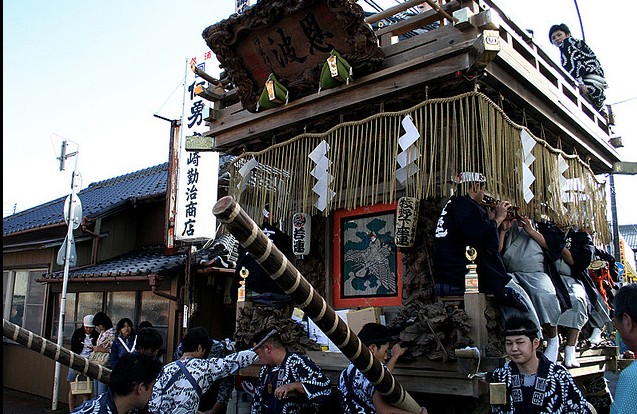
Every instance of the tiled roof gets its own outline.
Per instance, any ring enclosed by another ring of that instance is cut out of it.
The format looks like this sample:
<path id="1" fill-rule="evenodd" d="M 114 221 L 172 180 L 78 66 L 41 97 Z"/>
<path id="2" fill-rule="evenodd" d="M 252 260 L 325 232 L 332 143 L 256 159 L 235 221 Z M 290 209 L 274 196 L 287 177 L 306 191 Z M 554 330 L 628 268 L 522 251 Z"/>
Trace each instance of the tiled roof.
<path id="1" fill-rule="evenodd" d="M 87 188 L 80 191 L 78 195 L 82 205 L 83 216 L 90 218 L 98 216 L 116 207 L 136 199 L 162 195 L 166 193 L 168 162 L 159 165 L 91 184 Z M 67 196 L 63 196 L 55 200 L 3 218 L 3 236 L 31 229 L 35 229 L 49 225 L 63 223 L 63 214 L 64 202 Z"/>
<path id="2" fill-rule="evenodd" d="M 87 188 L 80 191 L 78 195 L 82 205 L 83 217 L 93 218 L 104 214 L 120 206 L 138 199 L 148 198 L 156 196 L 165 195 L 167 187 L 168 162 L 162 164 L 91 184 Z M 64 202 L 67 196 L 63 196 L 55 200 L 3 218 L 3 236 L 8 236 L 18 232 L 63 223 L 63 214 Z M 229 168 L 229 163 L 235 157 L 231 155 L 223 154 L 220 158 L 219 172 L 220 176 Z"/>
<path id="3" fill-rule="evenodd" d="M 162 248 L 152 248 L 133 251 L 97 264 L 69 270 L 69 279 L 81 279 L 85 280 L 93 278 L 116 277 L 147 276 L 153 274 L 161 276 L 166 276 L 176 273 L 184 266 L 186 255 L 180 254 L 169 256 L 165 256 Z M 216 268 L 234 268 L 236 264 L 236 254 L 238 247 L 238 243 L 234 237 L 228 234 L 224 234 L 215 239 L 208 248 L 197 250 L 195 257 L 195 262 L 200 263 L 212 260 Z M 42 280 L 60 280 L 63 276 L 63 271 L 43 274 Z"/>
<path id="4" fill-rule="evenodd" d="M 148 249 L 131 252 L 115 258 L 87 267 L 69 270 L 69 279 L 138 276 L 142 276 L 151 274 L 166 275 L 176 272 L 180 268 L 184 266 L 185 254 L 181 254 L 172 256 L 164 256 L 163 249 Z M 63 275 L 63 271 L 44 274 L 42 279 L 60 279 Z"/>
<path id="5" fill-rule="evenodd" d="M 159 165 L 91 184 L 85 189 L 78 193 L 82 206 L 83 217 L 91 218 L 106 214 L 115 209 L 135 200 L 166 195 L 168 163 Z M 162 248 L 148 248 L 130 252 L 97 264 L 69 270 L 69 278 L 86 280 L 94 278 L 115 277 L 146 276 L 152 274 L 163 276 L 172 274 L 181 270 L 185 263 L 185 254 L 165 256 Z M 49 225 L 63 223 L 63 208 L 66 196 L 7 217 L 3 218 L 3 236 L 31 229 L 35 229 Z M 233 268 L 236 264 L 236 239 L 223 235 L 216 239 L 207 247 L 196 252 L 196 263 L 213 260 L 216 267 Z M 234 157 L 229 155 L 222 155 L 220 161 L 220 176 L 228 169 L 229 163 Z M 60 279 L 64 276 L 62 271 L 43 274 L 42 279 L 51 281 Z"/>
<path id="6" fill-rule="evenodd" d="M 628 225 L 622 225 L 618 226 L 619 232 L 624 238 L 633 251 L 637 250 L 637 224 L 632 224 Z"/>

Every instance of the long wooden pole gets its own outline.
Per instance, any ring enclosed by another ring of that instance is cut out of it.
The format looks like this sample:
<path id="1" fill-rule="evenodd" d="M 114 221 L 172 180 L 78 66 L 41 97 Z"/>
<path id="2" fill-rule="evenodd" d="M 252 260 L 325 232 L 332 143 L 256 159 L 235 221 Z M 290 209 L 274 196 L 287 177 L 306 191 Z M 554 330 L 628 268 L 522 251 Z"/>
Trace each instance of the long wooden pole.
<path id="1" fill-rule="evenodd" d="M 213 213 L 281 288 L 295 299 L 297 305 L 303 310 L 375 387 L 391 405 L 413 413 L 419 413 L 422 409 L 397 381 L 389 371 L 362 343 L 355 333 L 343 322 L 325 300 L 287 259 L 231 196 L 226 196 L 219 200 L 213 208 Z"/>
<path id="2" fill-rule="evenodd" d="M 8 338 L 25 346 L 29 349 L 38 352 L 43 355 L 71 368 L 82 374 L 106 384 L 110 383 L 110 378 L 111 370 L 65 348 L 58 345 L 3 318 L 3 335 Z"/>

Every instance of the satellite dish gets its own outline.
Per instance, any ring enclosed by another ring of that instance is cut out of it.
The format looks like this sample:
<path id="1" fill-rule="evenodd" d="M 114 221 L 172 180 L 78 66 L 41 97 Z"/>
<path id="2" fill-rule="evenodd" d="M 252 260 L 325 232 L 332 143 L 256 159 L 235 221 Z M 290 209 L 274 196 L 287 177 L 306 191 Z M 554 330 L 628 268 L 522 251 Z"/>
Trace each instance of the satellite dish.
<path id="1" fill-rule="evenodd" d="M 74 206 L 72 214 L 73 214 L 72 221 L 73 229 L 77 229 L 79 227 L 82 220 L 82 206 L 81 201 L 78 196 L 73 197 L 73 202 Z M 66 199 L 64 205 L 64 219 L 68 226 L 69 220 L 69 211 L 71 196 L 70 194 Z"/>

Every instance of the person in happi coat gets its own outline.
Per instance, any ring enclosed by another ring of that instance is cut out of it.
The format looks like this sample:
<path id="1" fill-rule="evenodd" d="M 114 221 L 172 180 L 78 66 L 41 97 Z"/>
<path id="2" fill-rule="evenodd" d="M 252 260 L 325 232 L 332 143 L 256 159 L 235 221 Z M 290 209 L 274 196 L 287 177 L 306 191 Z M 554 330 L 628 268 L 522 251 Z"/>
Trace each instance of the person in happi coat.
<path id="1" fill-rule="evenodd" d="M 465 285 L 465 276 L 469 262 L 465 255 L 466 248 L 470 246 L 478 251 L 476 259 L 479 289 L 484 293 L 492 293 L 504 308 L 510 308 L 523 313 L 532 311 L 532 303 L 524 291 L 507 272 L 500 256 L 499 235 L 498 228 L 506 217 L 511 204 L 507 201 L 500 202 L 493 208 L 487 209 L 481 205 L 485 195 L 487 180 L 483 174 L 475 172 L 462 172 L 458 178 L 460 195 L 451 197 L 442 210 L 437 223 L 434 241 L 434 277 L 437 293 L 442 296 L 449 294 L 463 294 Z"/>
<path id="2" fill-rule="evenodd" d="M 621 287 L 614 297 L 614 320 L 619 335 L 628 348 L 632 353 L 633 360 L 631 364 L 621 371 L 616 387 L 615 399 L 611 408 L 610 414 L 637 413 L 637 370 L 637 364 L 634 360 L 637 349 L 637 284 L 633 283 Z"/>
<path id="3" fill-rule="evenodd" d="M 341 398 L 341 404 L 344 414 L 374 414 L 379 413 L 406 414 L 411 412 L 394 407 L 384 400 L 383 396 L 376 390 L 374 386 L 352 362 L 339 376 L 339 390 Z M 366 323 L 357 335 L 360 340 L 378 360 L 384 363 L 387 359 L 386 367 L 392 374 L 397 360 L 408 350 L 398 343 L 392 344 L 395 340 L 389 328 L 379 323 Z M 427 410 L 422 406 L 420 414 L 426 414 Z M 391 357 L 386 358 L 391 345 Z"/>
<path id="4" fill-rule="evenodd" d="M 579 367 L 580 363 L 576 360 L 576 346 L 582 327 L 588 322 L 593 328 L 597 327 L 601 329 L 611 321 L 608 312 L 608 307 L 597 290 L 588 272 L 588 268 L 594 257 L 595 248 L 591 236 L 586 232 L 570 227 L 565 234 L 565 245 L 561 256 L 555 264 L 570 293 L 572 307 L 563 312 L 558 321 L 558 325 L 566 328 L 566 346 L 564 350 L 564 362 L 567 367 Z"/>
<path id="5" fill-rule="evenodd" d="M 205 392 L 202 394 L 198 410 L 206 414 L 212 414 L 225 413 L 234 387 L 234 376 L 228 376 L 219 379 Z M 210 347 L 210 357 L 222 358 L 230 353 L 230 348 L 234 349 L 233 344 L 228 341 L 219 341 L 209 337 Z M 174 353 L 174 359 L 176 360 L 181 358 L 183 354 L 183 345 L 180 343 Z"/>
<path id="6" fill-rule="evenodd" d="M 253 363 L 256 358 L 256 353 L 250 349 L 233 353 L 221 358 L 210 356 L 210 348 L 211 344 L 206 329 L 202 327 L 194 327 L 187 332 L 182 341 L 183 354 L 181 358 L 164 366 L 154 386 L 152 396 L 148 405 L 151 413 L 196 414 L 202 394 L 206 392 L 216 380 L 226 377 L 235 373 L 240 369 Z"/>
<path id="7" fill-rule="evenodd" d="M 84 403 L 71 413 L 78 414 L 132 414 L 144 409 L 151 395 L 154 384 L 162 366 L 159 360 L 149 355 L 137 353 L 130 353 L 122 357 L 111 372 L 108 390 L 104 393 Z"/>
<path id="8" fill-rule="evenodd" d="M 288 352 L 282 341 L 280 334 L 276 328 L 266 328 L 255 335 L 252 339 L 253 347 L 263 365 L 260 371 L 255 391 L 251 414 L 297 414 L 320 413 L 323 405 L 327 403 L 332 391 L 330 380 L 312 360 L 304 355 Z"/>
<path id="9" fill-rule="evenodd" d="M 548 360 L 544 354 L 538 351 L 540 344 L 535 323 L 528 318 L 515 316 L 507 320 L 505 324 L 505 345 L 506 353 L 509 359 L 502 367 L 495 369 L 492 375 L 492 382 L 504 383 L 507 391 L 506 404 L 498 405 L 492 404 L 489 411 L 493 414 L 533 413 L 542 414 L 566 413 L 577 414 L 590 414 L 591 410 L 583 394 L 566 367 L 554 363 Z"/>
<path id="10" fill-rule="evenodd" d="M 516 218 L 505 219 L 500 227 L 501 252 L 504 263 L 508 272 L 513 274 L 514 279 L 525 291 L 529 295 L 538 317 L 544 338 L 548 342 L 544 353 L 550 361 L 557 362 L 559 351 L 558 320 L 563 310 L 570 308 L 570 303 L 567 288 L 557 272 L 551 270 L 549 266 L 554 264 L 548 251 L 549 247 L 542 233 L 538 231 L 530 218 L 520 216 Z"/>
<path id="11" fill-rule="evenodd" d="M 577 81 L 578 88 L 583 96 L 595 106 L 598 110 L 602 109 L 606 97 L 604 92 L 607 87 L 603 69 L 600 62 L 590 47 L 582 40 L 576 39 L 572 37 L 568 26 L 562 23 L 552 26 L 549 31 L 549 38 L 551 42 L 560 49 L 562 67 Z"/>

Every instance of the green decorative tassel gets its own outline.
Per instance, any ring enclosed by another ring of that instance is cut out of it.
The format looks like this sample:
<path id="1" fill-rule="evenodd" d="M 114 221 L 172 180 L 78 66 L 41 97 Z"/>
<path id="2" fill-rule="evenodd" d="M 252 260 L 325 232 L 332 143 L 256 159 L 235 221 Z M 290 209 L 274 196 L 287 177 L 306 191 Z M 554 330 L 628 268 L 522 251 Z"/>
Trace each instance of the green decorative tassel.
<path id="1" fill-rule="evenodd" d="M 353 70 L 350 64 L 344 59 L 340 55 L 336 50 L 332 50 L 329 57 L 323 66 L 321 72 L 318 93 L 323 89 L 328 89 L 336 87 L 344 82 L 348 84 L 352 78 Z"/>
<path id="2" fill-rule="evenodd" d="M 266 81 L 256 107 L 257 112 L 261 108 L 268 109 L 278 107 L 282 104 L 288 104 L 288 89 L 280 83 L 276 78 L 272 72 Z"/>

